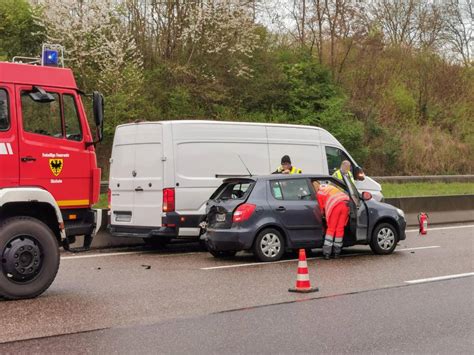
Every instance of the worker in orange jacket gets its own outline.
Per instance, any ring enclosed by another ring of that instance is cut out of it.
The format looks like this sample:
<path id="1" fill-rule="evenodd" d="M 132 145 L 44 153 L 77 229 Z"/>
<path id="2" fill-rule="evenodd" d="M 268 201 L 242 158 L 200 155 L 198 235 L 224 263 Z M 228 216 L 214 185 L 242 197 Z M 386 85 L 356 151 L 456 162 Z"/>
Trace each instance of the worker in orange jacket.
<path id="1" fill-rule="evenodd" d="M 334 250 L 334 258 L 338 258 L 342 250 L 343 245 L 344 229 L 348 221 L 349 213 L 348 200 L 349 202 L 349 196 L 338 188 L 331 185 L 321 185 L 319 181 L 314 181 L 313 185 L 315 189 L 320 210 L 322 215 L 326 217 L 327 226 L 323 248 L 323 255 L 326 260 L 330 258 L 333 248 Z"/>

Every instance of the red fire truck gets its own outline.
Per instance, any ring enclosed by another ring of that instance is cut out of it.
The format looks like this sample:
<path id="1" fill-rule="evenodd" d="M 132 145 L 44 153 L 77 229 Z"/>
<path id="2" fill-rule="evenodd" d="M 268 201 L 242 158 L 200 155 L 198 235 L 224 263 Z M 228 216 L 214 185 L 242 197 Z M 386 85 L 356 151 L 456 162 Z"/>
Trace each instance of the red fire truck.
<path id="1" fill-rule="evenodd" d="M 100 225 L 100 216 L 90 207 L 98 201 L 101 175 L 96 161 L 95 146 L 102 138 L 103 126 L 103 96 L 97 92 L 92 93 L 96 131 L 91 133 L 82 100 L 83 93 L 78 90 L 72 71 L 68 69 L 50 66 L 57 55 L 51 50 L 37 65 L 0 62 L 0 297 L 15 299 L 36 297 L 45 291 L 52 283 L 56 275 L 60 262 L 59 245 L 67 249 L 76 236 L 84 236 L 84 248 L 88 247 L 96 230 Z"/>

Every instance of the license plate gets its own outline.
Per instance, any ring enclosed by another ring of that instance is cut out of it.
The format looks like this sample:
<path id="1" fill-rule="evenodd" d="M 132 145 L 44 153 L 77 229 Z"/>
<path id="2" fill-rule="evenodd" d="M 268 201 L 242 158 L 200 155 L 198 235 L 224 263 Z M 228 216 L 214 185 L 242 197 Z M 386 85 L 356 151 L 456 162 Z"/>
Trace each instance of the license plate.
<path id="1" fill-rule="evenodd" d="M 219 222 L 225 222 L 226 219 L 226 215 L 224 214 L 217 214 L 216 217 L 216 221 Z"/>

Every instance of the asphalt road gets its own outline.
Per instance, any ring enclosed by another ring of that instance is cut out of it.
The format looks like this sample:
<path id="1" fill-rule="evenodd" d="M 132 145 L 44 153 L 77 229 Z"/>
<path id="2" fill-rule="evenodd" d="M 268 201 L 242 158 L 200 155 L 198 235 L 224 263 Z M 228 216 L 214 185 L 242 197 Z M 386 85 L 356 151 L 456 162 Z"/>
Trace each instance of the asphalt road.
<path id="1" fill-rule="evenodd" d="M 151 252 L 144 249 L 118 250 L 72 255 L 64 253 L 57 280 L 44 295 L 34 300 L 0 302 L 0 353 L 27 352 L 53 353 L 76 352 L 120 352 L 124 353 L 181 352 L 247 353 L 252 352 L 403 352 L 474 353 L 474 287 L 472 274 L 474 270 L 474 226 L 458 225 L 433 228 L 426 237 L 419 237 L 416 232 L 409 232 L 407 240 L 401 242 L 395 253 L 389 256 L 374 256 L 368 247 L 355 247 L 344 249 L 344 257 L 338 260 L 321 261 L 321 250 L 316 250 L 315 257 L 308 261 L 312 283 L 320 288 L 320 292 L 306 295 L 289 293 L 288 288 L 294 285 L 297 261 L 289 259 L 276 263 L 257 263 L 251 254 L 242 253 L 231 259 L 219 260 L 200 250 L 196 244 L 173 245 L 168 250 Z M 448 280 L 422 280 L 442 276 Z M 464 277 L 451 279 L 453 274 Z"/>

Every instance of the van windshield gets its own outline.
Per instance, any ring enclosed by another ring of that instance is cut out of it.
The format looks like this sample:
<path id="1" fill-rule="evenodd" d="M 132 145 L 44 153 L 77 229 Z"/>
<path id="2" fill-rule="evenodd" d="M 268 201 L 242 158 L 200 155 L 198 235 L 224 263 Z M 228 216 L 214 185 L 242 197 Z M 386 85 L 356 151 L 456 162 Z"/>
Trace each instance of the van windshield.
<path id="1" fill-rule="evenodd" d="M 250 190 L 251 186 L 253 186 L 254 182 L 246 180 L 246 181 L 227 182 L 221 185 L 211 197 L 212 200 L 237 200 L 244 199 L 247 195 Z"/>

